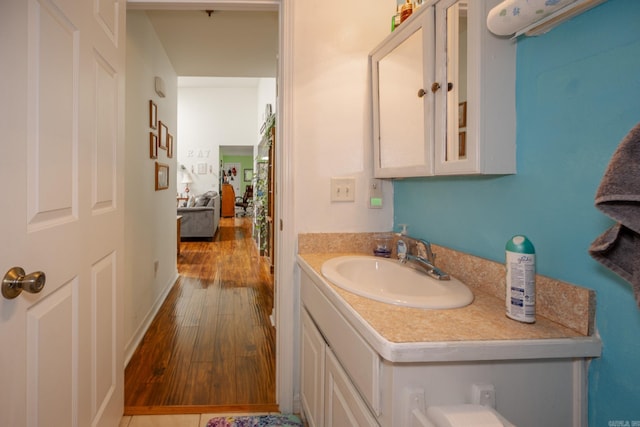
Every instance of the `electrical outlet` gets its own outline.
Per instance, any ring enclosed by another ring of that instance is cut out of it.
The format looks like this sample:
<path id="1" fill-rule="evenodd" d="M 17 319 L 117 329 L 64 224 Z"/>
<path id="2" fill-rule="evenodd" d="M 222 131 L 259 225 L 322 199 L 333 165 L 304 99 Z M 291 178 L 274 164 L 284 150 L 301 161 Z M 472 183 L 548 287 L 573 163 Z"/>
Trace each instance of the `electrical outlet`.
<path id="1" fill-rule="evenodd" d="M 339 178 L 333 177 L 335 178 L 331 178 L 331 202 L 355 202 L 355 178 L 351 177 L 345 177 Z"/>
<path id="2" fill-rule="evenodd" d="M 496 404 L 495 389 L 493 384 L 479 383 L 481 384 L 472 384 L 472 403 L 490 407 L 495 408 Z"/>

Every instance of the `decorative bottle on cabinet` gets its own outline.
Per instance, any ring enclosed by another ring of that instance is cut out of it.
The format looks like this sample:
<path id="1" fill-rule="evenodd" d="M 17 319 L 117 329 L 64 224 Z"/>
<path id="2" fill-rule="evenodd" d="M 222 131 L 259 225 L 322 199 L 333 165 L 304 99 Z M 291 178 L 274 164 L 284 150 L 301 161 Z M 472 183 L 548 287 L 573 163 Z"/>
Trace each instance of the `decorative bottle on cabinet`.
<path id="1" fill-rule="evenodd" d="M 400 22 L 404 22 L 413 12 L 413 5 L 412 0 L 406 0 L 406 3 L 402 5 L 400 16 Z"/>

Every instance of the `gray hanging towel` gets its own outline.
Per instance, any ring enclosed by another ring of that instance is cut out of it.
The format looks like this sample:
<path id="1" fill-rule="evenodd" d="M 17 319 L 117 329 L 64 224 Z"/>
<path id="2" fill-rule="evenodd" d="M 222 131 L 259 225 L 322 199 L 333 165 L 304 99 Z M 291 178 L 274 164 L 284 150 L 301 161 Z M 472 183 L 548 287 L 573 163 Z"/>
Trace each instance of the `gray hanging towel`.
<path id="1" fill-rule="evenodd" d="M 640 122 L 630 131 L 620 144 L 611 159 L 596 194 L 595 201 L 596 208 L 618 222 L 597 238 L 590 246 L 589 253 L 592 257 L 631 283 L 636 301 L 640 308 Z"/>

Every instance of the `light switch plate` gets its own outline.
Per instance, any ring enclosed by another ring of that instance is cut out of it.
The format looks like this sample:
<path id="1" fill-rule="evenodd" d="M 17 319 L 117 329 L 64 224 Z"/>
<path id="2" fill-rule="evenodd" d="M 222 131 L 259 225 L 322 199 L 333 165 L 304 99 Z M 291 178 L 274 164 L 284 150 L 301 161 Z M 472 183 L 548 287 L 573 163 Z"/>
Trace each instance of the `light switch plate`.
<path id="1" fill-rule="evenodd" d="M 330 198 L 331 202 L 355 202 L 355 178 L 351 177 L 332 177 L 330 186 L 331 196 Z"/>

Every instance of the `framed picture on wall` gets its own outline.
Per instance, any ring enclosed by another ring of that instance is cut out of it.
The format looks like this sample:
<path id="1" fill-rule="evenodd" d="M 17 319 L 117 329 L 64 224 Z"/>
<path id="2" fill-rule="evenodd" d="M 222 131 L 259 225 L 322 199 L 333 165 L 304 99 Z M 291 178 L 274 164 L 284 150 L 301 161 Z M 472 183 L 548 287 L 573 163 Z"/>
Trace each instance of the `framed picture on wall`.
<path id="1" fill-rule="evenodd" d="M 155 164 L 155 190 L 157 191 L 167 189 L 169 186 L 169 165 L 157 162 Z"/>
<path id="2" fill-rule="evenodd" d="M 197 166 L 197 173 L 200 174 L 207 174 L 207 163 L 198 163 Z"/>
<path id="3" fill-rule="evenodd" d="M 253 178 L 253 169 L 244 169 L 243 174 L 244 172 L 244 177 L 243 177 L 245 182 L 251 182 Z"/>
<path id="4" fill-rule="evenodd" d="M 149 132 L 149 137 L 150 157 L 152 159 L 157 159 L 158 155 L 158 140 L 156 134 L 153 132 Z"/>
<path id="5" fill-rule="evenodd" d="M 173 135 L 169 134 L 167 136 L 168 139 L 167 144 L 167 157 L 169 158 L 173 158 L 174 148 L 174 142 Z"/>
<path id="6" fill-rule="evenodd" d="M 152 101 L 154 100 L 150 100 L 149 103 L 149 125 L 152 129 L 156 129 L 157 127 L 157 105 Z"/>
<path id="7" fill-rule="evenodd" d="M 167 149 L 168 139 L 168 135 L 169 135 L 167 126 L 161 121 L 158 121 L 159 130 L 158 141 L 158 147 L 165 150 Z"/>

